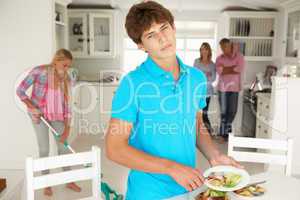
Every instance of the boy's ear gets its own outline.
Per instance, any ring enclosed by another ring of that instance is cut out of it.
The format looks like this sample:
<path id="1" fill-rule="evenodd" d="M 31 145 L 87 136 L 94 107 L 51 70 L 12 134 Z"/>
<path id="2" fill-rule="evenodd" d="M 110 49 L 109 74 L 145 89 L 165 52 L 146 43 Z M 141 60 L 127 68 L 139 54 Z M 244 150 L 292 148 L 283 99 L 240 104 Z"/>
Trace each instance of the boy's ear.
<path id="1" fill-rule="evenodd" d="M 142 43 L 139 43 L 137 44 L 138 48 L 139 49 L 146 52 L 146 51 Z"/>

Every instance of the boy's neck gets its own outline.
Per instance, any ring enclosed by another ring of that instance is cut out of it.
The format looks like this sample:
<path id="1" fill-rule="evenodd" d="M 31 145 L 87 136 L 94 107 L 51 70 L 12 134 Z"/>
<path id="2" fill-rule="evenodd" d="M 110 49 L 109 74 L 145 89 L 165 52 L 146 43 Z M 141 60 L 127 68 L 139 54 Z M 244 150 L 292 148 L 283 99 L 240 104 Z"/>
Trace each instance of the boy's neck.
<path id="1" fill-rule="evenodd" d="M 176 56 L 172 57 L 163 59 L 158 59 L 152 58 L 158 66 L 162 68 L 164 70 L 172 73 L 174 77 L 175 80 L 177 80 L 179 72 L 179 66 L 178 62 L 176 58 Z"/>
<path id="2" fill-rule="evenodd" d="M 173 72 L 171 71 L 177 70 L 175 69 L 179 67 L 179 66 L 178 62 L 176 58 L 176 56 L 172 57 L 163 59 L 158 59 L 152 58 L 158 66 L 162 68 L 163 70 Z"/>

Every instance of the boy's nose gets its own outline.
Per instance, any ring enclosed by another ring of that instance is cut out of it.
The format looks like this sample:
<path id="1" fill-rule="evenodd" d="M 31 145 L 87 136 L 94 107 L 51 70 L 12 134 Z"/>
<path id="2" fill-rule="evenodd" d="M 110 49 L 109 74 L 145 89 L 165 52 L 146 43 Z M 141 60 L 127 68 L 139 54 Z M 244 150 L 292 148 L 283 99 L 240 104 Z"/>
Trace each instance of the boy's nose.
<path id="1" fill-rule="evenodd" d="M 161 32 L 160 31 L 157 35 L 160 42 L 162 42 L 166 41 L 166 37 L 164 33 Z"/>

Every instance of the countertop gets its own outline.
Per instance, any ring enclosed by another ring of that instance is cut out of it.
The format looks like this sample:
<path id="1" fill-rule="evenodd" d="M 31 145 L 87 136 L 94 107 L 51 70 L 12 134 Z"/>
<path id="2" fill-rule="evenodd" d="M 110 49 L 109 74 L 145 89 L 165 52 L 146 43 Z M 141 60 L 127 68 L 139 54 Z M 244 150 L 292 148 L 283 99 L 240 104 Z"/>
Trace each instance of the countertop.
<path id="1" fill-rule="evenodd" d="M 120 81 L 105 82 L 95 81 L 77 80 L 79 81 L 76 81 L 75 86 L 84 85 L 84 84 L 88 85 L 92 85 L 107 86 L 118 86 Z"/>

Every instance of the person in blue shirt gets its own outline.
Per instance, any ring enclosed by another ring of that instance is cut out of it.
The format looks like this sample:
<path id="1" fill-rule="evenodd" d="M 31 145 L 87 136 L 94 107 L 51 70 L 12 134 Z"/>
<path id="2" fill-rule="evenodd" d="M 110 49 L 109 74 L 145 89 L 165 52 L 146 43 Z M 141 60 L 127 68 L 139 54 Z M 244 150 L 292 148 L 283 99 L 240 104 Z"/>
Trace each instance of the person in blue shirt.
<path id="1" fill-rule="evenodd" d="M 212 60 L 212 51 L 210 46 L 209 43 L 205 42 L 201 44 L 200 51 L 200 57 L 194 60 L 194 62 L 193 66 L 199 69 L 203 72 L 204 72 L 207 78 L 207 89 L 206 102 L 206 106 L 203 110 L 203 121 L 209 133 L 212 135 L 213 129 L 210 122 L 208 115 L 209 106 L 211 97 L 214 95 L 214 90 L 213 83 L 216 79 L 216 68 L 215 64 Z"/>
<path id="2" fill-rule="evenodd" d="M 196 147 L 200 150 L 209 161 L 212 166 L 219 165 L 230 165 L 241 167 L 236 161 L 219 152 L 213 143 L 202 120 L 202 110 L 206 105 L 207 80 L 203 72 L 196 68 L 185 65 L 176 54 L 176 44 L 174 19 L 170 11 L 154 1 L 147 1 L 132 6 L 127 14 L 125 27 L 129 36 L 137 45 L 140 50 L 147 52 L 148 57 L 142 64 L 123 78 L 113 98 L 111 118 L 106 136 L 106 156 L 113 161 L 131 169 L 128 178 L 126 200 L 158 200 L 168 198 L 194 190 L 203 184 L 204 179 L 200 170 L 196 168 Z"/>

